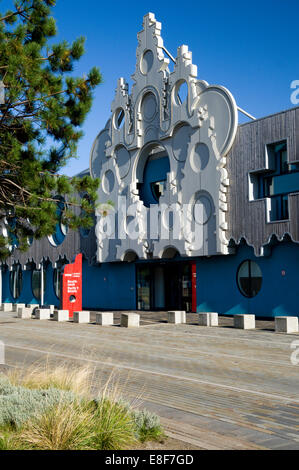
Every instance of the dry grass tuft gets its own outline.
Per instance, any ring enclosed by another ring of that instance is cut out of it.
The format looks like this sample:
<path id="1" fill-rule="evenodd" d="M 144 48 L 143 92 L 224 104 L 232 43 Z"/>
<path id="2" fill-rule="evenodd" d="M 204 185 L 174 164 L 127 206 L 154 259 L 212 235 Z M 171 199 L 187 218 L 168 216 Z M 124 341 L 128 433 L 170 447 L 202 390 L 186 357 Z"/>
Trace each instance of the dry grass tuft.
<path id="1" fill-rule="evenodd" d="M 21 386 L 31 389 L 42 389 L 55 388 L 66 391 L 70 391 L 79 396 L 89 396 L 91 392 L 92 383 L 95 369 L 89 365 L 85 365 L 80 367 L 72 367 L 64 363 L 54 366 L 47 361 L 42 364 L 36 364 L 24 370 L 15 369 L 7 373 L 9 380 L 12 385 Z"/>
<path id="2" fill-rule="evenodd" d="M 27 423 L 21 431 L 18 438 L 21 448 L 37 449 L 44 450 L 74 450 L 91 449 L 92 442 L 94 434 L 93 411 L 80 403 L 76 403 L 71 406 L 64 403 L 60 403 L 39 416 L 34 418 Z"/>

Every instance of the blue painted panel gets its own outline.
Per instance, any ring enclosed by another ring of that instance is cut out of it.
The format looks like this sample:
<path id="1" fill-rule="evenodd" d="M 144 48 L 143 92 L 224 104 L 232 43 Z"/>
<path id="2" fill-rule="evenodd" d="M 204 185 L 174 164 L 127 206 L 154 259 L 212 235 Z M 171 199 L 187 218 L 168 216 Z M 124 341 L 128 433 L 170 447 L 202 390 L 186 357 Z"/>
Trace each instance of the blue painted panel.
<path id="1" fill-rule="evenodd" d="M 23 281 L 22 290 L 19 298 L 15 299 L 12 296 L 9 285 L 9 277 L 10 273 L 8 270 L 2 274 L 3 281 L 2 282 L 2 296 L 3 302 L 22 303 L 38 303 L 37 299 L 33 295 L 31 287 L 31 281 L 32 271 L 30 270 L 22 272 L 23 277 Z"/>
<path id="2" fill-rule="evenodd" d="M 293 173 L 287 174 L 273 177 L 273 193 L 274 195 L 287 193 L 298 192 L 299 190 L 299 172 L 295 172 Z"/>
<path id="3" fill-rule="evenodd" d="M 232 315 L 246 313 L 250 313 L 260 316 L 267 317 L 282 315 L 299 316 L 298 294 L 299 276 L 299 246 L 292 243 L 281 243 L 272 249 L 271 257 L 255 257 L 252 248 L 245 246 L 241 246 L 236 255 L 232 255 L 200 259 L 197 263 L 197 311 L 214 311 L 219 313 Z M 238 289 L 236 278 L 239 265 L 246 259 L 250 259 L 258 263 L 261 269 L 263 276 L 262 288 L 256 297 L 250 299 L 243 296 Z M 285 270 L 285 277 L 281 274 Z"/>
<path id="4" fill-rule="evenodd" d="M 136 309 L 136 290 L 135 267 L 134 263 L 104 263 L 99 266 L 89 267 L 87 261 L 83 260 L 83 308 L 87 309 L 91 308 L 96 309 Z"/>
<path id="5" fill-rule="evenodd" d="M 60 307 L 60 301 L 57 297 L 54 290 L 53 275 L 54 270 L 51 265 L 50 263 L 47 267 L 46 272 L 46 285 L 44 297 L 44 304 L 47 305 L 54 305 L 58 307 Z"/>

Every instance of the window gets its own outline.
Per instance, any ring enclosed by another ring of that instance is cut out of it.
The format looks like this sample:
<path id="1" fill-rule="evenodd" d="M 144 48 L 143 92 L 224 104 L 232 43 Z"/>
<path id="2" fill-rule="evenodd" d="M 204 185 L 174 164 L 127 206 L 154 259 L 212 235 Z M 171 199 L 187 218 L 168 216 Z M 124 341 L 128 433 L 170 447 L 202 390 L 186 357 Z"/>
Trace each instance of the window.
<path id="1" fill-rule="evenodd" d="M 143 182 L 138 184 L 139 194 L 140 198 L 146 207 L 150 207 L 151 204 L 158 204 L 160 197 L 164 194 L 167 180 L 167 175 L 170 171 L 170 165 L 168 156 L 163 147 L 157 146 L 151 150 L 147 156 L 146 162 L 144 166 L 142 178 Z"/>
<path id="2" fill-rule="evenodd" d="M 255 297 L 259 292 L 261 288 L 262 284 L 262 274 L 261 270 L 259 266 L 256 262 L 250 260 L 246 260 L 239 266 L 237 274 L 237 284 L 240 291 L 242 295 L 246 297 L 251 298 Z"/>
<path id="3" fill-rule="evenodd" d="M 23 282 L 23 278 L 21 266 L 19 264 L 15 266 L 14 266 L 12 272 L 11 270 L 9 278 L 10 290 L 13 298 L 16 299 L 20 296 L 22 288 Z"/>
<path id="4" fill-rule="evenodd" d="M 37 300 L 41 300 L 41 283 L 42 279 L 41 272 L 42 274 L 41 269 L 37 270 L 35 268 L 32 273 L 32 291 L 34 296 Z M 46 272 L 44 268 L 43 269 L 43 290 L 45 294 L 46 280 Z"/>
<path id="5" fill-rule="evenodd" d="M 61 299 L 62 289 L 62 277 L 63 269 L 65 264 L 69 264 L 67 260 L 59 260 L 61 261 L 57 262 L 57 267 L 54 269 L 53 274 L 53 283 L 55 295 L 56 295 L 58 299 Z"/>
<path id="6" fill-rule="evenodd" d="M 64 240 L 68 230 L 67 226 L 62 223 L 62 217 L 66 204 L 64 198 L 63 198 L 59 196 L 55 196 L 55 199 L 57 199 L 57 215 L 59 220 L 55 228 L 55 232 L 49 237 L 48 238 L 50 242 L 53 246 L 57 246 L 61 244 Z"/>
<path id="7" fill-rule="evenodd" d="M 289 219 L 288 196 L 291 193 L 299 192 L 299 163 L 289 163 L 288 159 L 287 140 L 267 145 L 266 150 L 268 158 L 268 169 L 261 171 L 251 173 L 250 178 L 252 186 L 251 189 L 252 196 L 250 196 L 251 200 L 266 198 L 270 198 L 270 203 L 269 212 L 267 216 L 267 221 L 271 222 Z"/>

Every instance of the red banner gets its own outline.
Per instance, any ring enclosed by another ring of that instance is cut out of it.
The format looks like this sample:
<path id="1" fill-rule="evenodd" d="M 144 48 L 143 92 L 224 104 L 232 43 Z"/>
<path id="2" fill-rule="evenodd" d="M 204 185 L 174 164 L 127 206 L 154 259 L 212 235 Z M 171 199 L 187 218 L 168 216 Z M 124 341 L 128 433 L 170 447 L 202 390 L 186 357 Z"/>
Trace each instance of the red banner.
<path id="1" fill-rule="evenodd" d="M 75 262 L 72 264 L 65 265 L 63 274 L 62 305 L 62 310 L 69 310 L 69 318 L 73 318 L 73 311 L 82 311 L 82 254 L 78 254 L 75 259 Z"/>

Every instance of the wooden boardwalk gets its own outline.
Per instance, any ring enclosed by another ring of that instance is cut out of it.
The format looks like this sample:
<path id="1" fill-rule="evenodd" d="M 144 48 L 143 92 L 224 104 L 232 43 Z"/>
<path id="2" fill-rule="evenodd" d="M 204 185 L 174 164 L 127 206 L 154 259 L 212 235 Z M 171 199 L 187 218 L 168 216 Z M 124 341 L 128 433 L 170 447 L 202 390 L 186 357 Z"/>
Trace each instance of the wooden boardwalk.
<path id="1" fill-rule="evenodd" d="M 52 321 L 22 320 L 15 318 L 15 314 L 0 312 L 0 340 L 5 341 L 6 363 L 10 366 L 26 366 L 39 360 L 87 362 L 95 366 L 95 394 L 98 380 L 103 384 L 112 373 L 114 381 L 120 385 L 125 399 L 131 400 L 137 397 L 139 406 L 146 406 L 160 415 L 170 436 L 178 438 L 192 445 L 207 449 L 299 449 L 299 366 L 290 364 L 291 342 L 299 339 L 299 335 L 274 334 L 272 322 L 257 322 L 257 330 L 245 331 L 232 328 L 232 318 L 220 318 L 221 327 L 213 328 L 200 327 L 195 324 L 196 315 L 189 315 L 187 325 L 172 325 L 165 323 L 166 315 L 162 313 L 143 313 L 140 328 L 132 329 L 121 328 L 117 325 L 119 318 L 117 314 L 114 326 L 106 327 L 90 324 L 57 323 Z"/>

